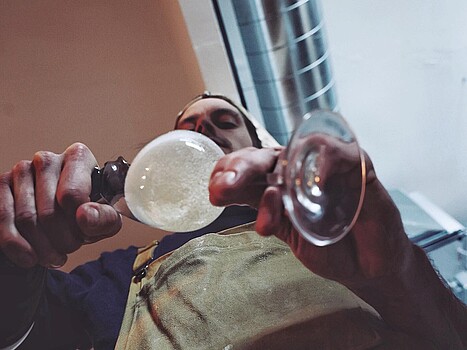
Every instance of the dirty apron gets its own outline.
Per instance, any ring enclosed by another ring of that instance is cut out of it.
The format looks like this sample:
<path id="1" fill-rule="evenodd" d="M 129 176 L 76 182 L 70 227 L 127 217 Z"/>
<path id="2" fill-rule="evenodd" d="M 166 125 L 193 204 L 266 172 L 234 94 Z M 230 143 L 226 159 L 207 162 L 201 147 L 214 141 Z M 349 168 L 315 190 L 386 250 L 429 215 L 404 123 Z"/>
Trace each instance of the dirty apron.
<path id="1" fill-rule="evenodd" d="M 247 224 L 215 234 L 209 234 L 192 240 L 176 250 L 163 256 L 151 264 L 144 279 L 132 281 L 123 322 L 116 349 L 302 349 L 364 349 L 373 348 L 381 343 L 381 337 L 374 324 L 378 317 L 374 311 L 345 287 L 335 282 L 319 277 L 308 270 L 296 259 L 288 246 L 275 237 L 261 237 L 255 232 L 252 224 Z M 134 265 L 139 266 L 151 256 L 154 247 L 148 247 L 141 251 Z"/>

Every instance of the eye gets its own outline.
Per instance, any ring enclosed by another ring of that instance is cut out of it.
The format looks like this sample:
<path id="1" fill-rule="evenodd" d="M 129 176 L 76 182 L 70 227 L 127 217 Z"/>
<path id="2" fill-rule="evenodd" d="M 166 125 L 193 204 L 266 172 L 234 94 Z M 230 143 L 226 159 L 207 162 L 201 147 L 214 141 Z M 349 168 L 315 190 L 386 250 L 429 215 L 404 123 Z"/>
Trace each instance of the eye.
<path id="1" fill-rule="evenodd" d="M 221 115 L 220 115 L 216 118 L 215 123 L 219 128 L 224 129 L 232 129 L 238 127 L 238 121 L 236 117 L 229 114 L 223 114 Z"/>

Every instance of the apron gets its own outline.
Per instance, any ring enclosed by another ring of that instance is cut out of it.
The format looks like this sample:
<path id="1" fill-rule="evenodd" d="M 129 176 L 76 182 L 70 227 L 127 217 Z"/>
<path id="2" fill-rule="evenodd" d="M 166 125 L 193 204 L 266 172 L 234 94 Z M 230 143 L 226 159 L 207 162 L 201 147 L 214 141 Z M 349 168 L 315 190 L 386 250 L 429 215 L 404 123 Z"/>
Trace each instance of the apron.
<path id="1" fill-rule="evenodd" d="M 191 349 L 367 349 L 377 347 L 383 341 L 376 325 L 380 321 L 375 311 L 342 285 L 315 275 L 307 269 L 297 260 L 288 246 L 274 236 L 262 237 L 255 232 L 252 224 L 246 224 L 220 233 L 208 234 L 190 241 L 181 247 L 161 257 L 150 264 L 144 277 L 133 280 L 116 349 Z M 133 266 L 138 267 L 150 258 L 158 243 L 141 250 Z"/>

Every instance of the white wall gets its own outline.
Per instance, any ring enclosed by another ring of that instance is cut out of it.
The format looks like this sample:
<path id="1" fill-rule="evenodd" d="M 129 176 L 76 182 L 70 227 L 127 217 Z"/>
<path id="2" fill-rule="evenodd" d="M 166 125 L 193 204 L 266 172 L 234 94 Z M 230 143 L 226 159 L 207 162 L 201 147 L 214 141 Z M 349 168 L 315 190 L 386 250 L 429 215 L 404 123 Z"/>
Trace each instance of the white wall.
<path id="1" fill-rule="evenodd" d="M 467 2 L 463 0 L 392 0 L 355 0 L 351 1 L 331 0 L 322 0 L 324 15 L 337 83 L 337 89 L 342 113 L 350 122 L 364 147 L 372 157 L 379 175 L 386 187 L 421 192 L 463 223 L 467 223 Z"/>

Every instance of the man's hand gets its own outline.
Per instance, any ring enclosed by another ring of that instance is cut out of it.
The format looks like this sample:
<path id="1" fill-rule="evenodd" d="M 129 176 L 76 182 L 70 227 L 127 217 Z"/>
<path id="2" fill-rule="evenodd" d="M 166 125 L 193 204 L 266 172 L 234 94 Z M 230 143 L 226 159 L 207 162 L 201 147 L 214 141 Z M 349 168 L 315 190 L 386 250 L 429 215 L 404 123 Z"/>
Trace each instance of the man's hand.
<path id="1" fill-rule="evenodd" d="M 88 202 L 91 189 L 91 173 L 97 162 L 92 153 L 85 145 L 77 143 L 72 145 L 61 154 L 41 151 L 36 153 L 31 161 L 21 161 L 14 166 L 11 171 L 0 175 L 0 249 L 7 258 L 20 267 L 29 268 L 37 264 L 47 267 L 59 267 L 65 263 L 68 254 L 77 250 L 84 244 L 94 242 L 117 233 L 121 227 L 121 217 L 111 206 Z"/>
<path id="2" fill-rule="evenodd" d="M 404 231 L 398 210 L 389 195 L 377 179 L 370 159 L 366 157 L 366 169 L 367 173 L 366 194 L 360 214 L 351 232 L 337 243 L 324 247 L 315 246 L 300 235 L 289 220 L 283 206 L 281 188 L 274 186 L 267 186 L 266 181 L 267 173 L 273 171 L 281 151 L 274 149 L 256 149 L 248 148 L 228 155 L 219 161 L 213 172 L 210 184 L 211 201 L 216 205 L 247 204 L 258 208 L 258 216 L 256 226 L 258 233 L 262 235 L 275 235 L 289 245 L 296 256 L 308 269 L 324 277 L 338 281 L 352 288 L 361 286 L 374 279 L 399 272 L 405 268 L 412 258 L 412 246 Z M 360 158 L 349 154 L 342 147 L 341 154 L 334 154 L 341 168 L 327 169 L 326 173 L 335 175 L 335 171 L 341 171 L 351 178 L 360 178 L 351 172 L 360 172 Z M 339 148 L 333 148 L 333 153 L 339 152 Z M 349 183 L 349 191 L 354 190 Z M 357 166 L 351 166 L 352 161 Z"/>

